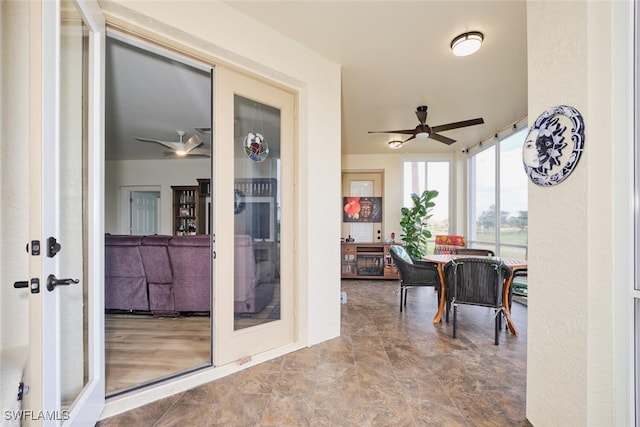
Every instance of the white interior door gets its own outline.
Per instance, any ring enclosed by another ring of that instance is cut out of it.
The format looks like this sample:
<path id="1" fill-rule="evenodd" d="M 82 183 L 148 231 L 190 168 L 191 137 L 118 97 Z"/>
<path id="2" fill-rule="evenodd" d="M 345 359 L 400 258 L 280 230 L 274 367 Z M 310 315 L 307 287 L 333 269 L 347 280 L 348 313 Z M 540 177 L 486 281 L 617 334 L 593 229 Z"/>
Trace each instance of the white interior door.
<path id="1" fill-rule="evenodd" d="M 41 244 L 40 256 L 33 256 L 31 277 L 39 277 L 39 293 L 32 293 L 31 306 L 30 406 L 41 415 L 36 422 L 45 425 L 94 425 L 104 405 L 103 296 L 103 224 L 101 200 L 103 189 L 102 154 L 104 127 L 103 120 L 104 21 L 95 1 L 48 1 L 31 3 L 31 23 L 43 22 L 38 43 L 32 43 L 34 61 L 31 68 L 32 83 L 41 80 L 39 103 L 42 107 L 39 114 L 33 114 L 31 125 L 33 131 L 31 172 L 32 180 L 31 233 Z"/>
<path id="2" fill-rule="evenodd" d="M 130 201 L 130 213 L 131 235 L 152 235 L 158 233 L 159 225 L 159 209 L 160 191 L 132 191 Z"/>

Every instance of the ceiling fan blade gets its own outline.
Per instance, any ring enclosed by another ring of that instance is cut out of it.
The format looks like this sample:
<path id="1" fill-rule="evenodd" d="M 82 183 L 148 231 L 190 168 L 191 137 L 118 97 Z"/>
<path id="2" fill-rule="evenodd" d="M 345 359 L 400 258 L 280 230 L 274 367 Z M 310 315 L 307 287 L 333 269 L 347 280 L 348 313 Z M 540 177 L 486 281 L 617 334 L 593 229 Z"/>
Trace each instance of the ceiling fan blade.
<path id="1" fill-rule="evenodd" d="M 403 144 L 411 140 L 416 138 L 415 134 L 405 140 L 404 139 Z"/>
<path id="2" fill-rule="evenodd" d="M 188 139 L 184 146 L 184 150 L 187 154 L 189 153 L 197 147 L 199 146 L 204 142 L 196 135 L 194 135 Z"/>
<path id="3" fill-rule="evenodd" d="M 195 148 L 188 152 L 187 155 L 190 156 L 194 156 L 209 157 L 211 156 L 210 151 L 210 150 L 204 148 L 198 147 L 200 148 Z"/>
<path id="4" fill-rule="evenodd" d="M 182 148 L 183 143 L 175 142 L 170 142 L 157 140 L 153 139 L 149 139 L 145 138 L 135 137 L 136 140 L 144 142 L 151 142 L 163 145 L 164 146 L 173 149 L 178 149 Z"/>
<path id="5" fill-rule="evenodd" d="M 481 118 L 474 119 L 456 122 L 451 123 L 437 126 L 432 126 L 431 128 L 433 132 L 440 132 L 459 128 L 476 125 L 483 124 L 484 120 Z"/>
<path id="6" fill-rule="evenodd" d="M 403 130 L 398 130 L 378 131 L 370 131 L 367 133 L 384 133 L 403 134 L 413 134 L 415 133 L 415 129 L 407 129 Z"/>
<path id="7" fill-rule="evenodd" d="M 426 123 L 427 115 L 427 106 L 419 106 L 416 111 L 416 115 L 420 123 L 424 125 Z"/>
<path id="8" fill-rule="evenodd" d="M 193 128 L 198 132 L 204 134 L 210 134 L 211 132 L 211 128 L 209 127 L 195 127 L 197 128 Z"/>
<path id="9" fill-rule="evenodd" d="M 456 140 L 440 135 L 436 133 L 431 133 L 428 138 L 431 138 L 440 142 L 450 145 L 456 142 Z"/>

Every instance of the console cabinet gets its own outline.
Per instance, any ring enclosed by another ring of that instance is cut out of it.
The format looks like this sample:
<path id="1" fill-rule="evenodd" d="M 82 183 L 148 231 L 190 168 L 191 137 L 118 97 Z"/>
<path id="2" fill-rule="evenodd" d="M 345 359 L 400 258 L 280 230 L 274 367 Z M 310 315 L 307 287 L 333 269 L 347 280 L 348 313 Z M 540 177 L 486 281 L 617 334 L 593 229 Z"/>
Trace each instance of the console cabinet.
<path id="1" fill-rule="evenodd" d="M 341 278 L 372 279 L 398 279 L 398 274 L 397 269 L 389 253 L 390 244 L 374 243 L 341 243 Z"/>

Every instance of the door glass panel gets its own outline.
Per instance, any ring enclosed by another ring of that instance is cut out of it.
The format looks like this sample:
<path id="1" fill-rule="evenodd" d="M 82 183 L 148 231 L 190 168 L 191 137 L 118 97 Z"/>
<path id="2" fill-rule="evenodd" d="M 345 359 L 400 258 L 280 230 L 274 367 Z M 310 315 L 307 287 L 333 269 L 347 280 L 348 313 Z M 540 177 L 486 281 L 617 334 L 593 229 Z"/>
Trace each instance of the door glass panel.
<path id="1" fill-rule="evenodd" d="M 235 136 L 234 141 L 234 232 L 235 236 L 234 251 L 234 331 L 280 319 L 280 218 L 279 214 L 280 200 L 280 167 L 281 113 L 279 109 L 267 105 L 235 94 L 234 99 Z"/>
<path id="2" fill-rule="evenodd" d="M 209 193 L 211 168 L 212 69 L 169 51 L 114 33 L 106 41 L 105 110 L 105 241 L 105 344 L 106 393 L 110 396 L 211 365 L 211 295 L 212 281 L 210 224 L 211 206 L 215 204 Z M 122 189 L 132 190 L 129 200 L 122 200 Z"/>
<path id="3" fill-rule="evenodd" d="M 83 74 L 85 67 L 86 28 L 80 15 L 71 2 L 63 2 L 61 11 L 60 78 L 60 149 L 58 153 L 60 208 L 58 241 L 63 249 L 57 255 L 60 275 L 65 275 L 57 279 L 69 278 L 79 282 L 58 288 L 60 314 L 61 364 L 61 390 L 62 408 L 68 408 L 85 385 L 88 377 L 87 364 L 86 332 L 87 328 L 85 302 L 87 286 L 85 264 L 87 257 L 85 249 L 87 241 L 85 192 L 87 179 L 84 168 L 86 152 L 84 126 L 86 120 L 85 93 Z"/>

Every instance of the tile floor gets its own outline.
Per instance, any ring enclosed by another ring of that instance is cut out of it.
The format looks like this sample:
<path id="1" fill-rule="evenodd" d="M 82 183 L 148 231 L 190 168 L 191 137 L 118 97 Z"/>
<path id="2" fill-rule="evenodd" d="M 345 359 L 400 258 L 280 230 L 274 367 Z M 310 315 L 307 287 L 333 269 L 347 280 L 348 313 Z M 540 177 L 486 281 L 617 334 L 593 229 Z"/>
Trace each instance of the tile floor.
<path id="1" fill-rule="evenodd" d="M 464 426 L 531 426 L 525 417 L 527 315 L 526 306 L 514 303 L 512 310 L 519 337 L 502 331 L 499 347 L 493 344 L 493 311 L 487 308 L 463 306 L 459 310 L 457 340 L 451 338 L 452 324 L 432 324 L 432 318 L 436 310 L 436 294 L 432 288 L 415 288 L 409 291 L 408 305 L 402 314 L 398 309 L 397 281 L 354 281 L 342 281 L 342 289 L 347 292 L 347 303 L 342 306 L 341 337 L 293 353 L 198 387 L 99 422 L 98 427 L 127 426 Z"/>

